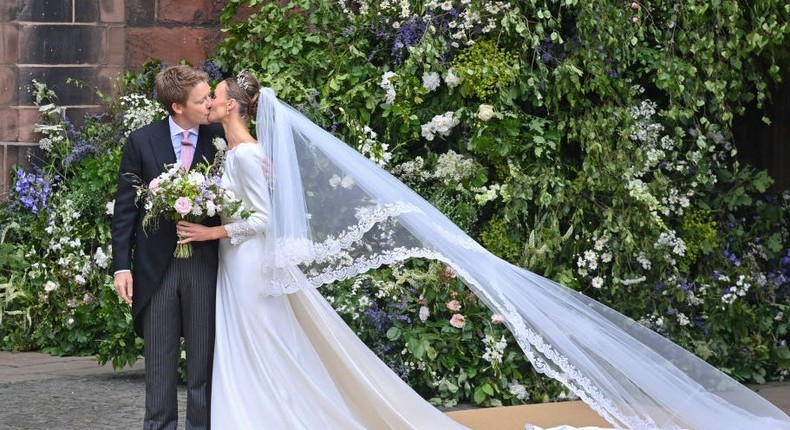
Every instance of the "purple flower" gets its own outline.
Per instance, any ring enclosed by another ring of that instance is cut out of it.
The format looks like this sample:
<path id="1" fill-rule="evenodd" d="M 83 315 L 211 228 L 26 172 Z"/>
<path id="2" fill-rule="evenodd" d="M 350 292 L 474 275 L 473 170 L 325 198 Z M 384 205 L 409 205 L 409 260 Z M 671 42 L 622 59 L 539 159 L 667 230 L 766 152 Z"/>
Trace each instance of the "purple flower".
<path id="1" fill-rule="evenodd" d="M 23 207 L 29 210 L 35 215 L 47 207 L 47 200 L 51 191 L 51 181 L 40 169 L 34 166 L 35 173 L 27 173 L 22 169 L 18 169 L 16 173 L 16 182 L 14 188 L 14 192 L 17 196 L 17 201 Z"/>
<path id="2" fill-rule="evenodd" d="M 208 60 L 203 64 L 202 69 L 204 71 L 209 75 L 209 79 L 214 81 L 218 81 L 222 79 L 223 75 L 219 68 L 212 60 Z"/>

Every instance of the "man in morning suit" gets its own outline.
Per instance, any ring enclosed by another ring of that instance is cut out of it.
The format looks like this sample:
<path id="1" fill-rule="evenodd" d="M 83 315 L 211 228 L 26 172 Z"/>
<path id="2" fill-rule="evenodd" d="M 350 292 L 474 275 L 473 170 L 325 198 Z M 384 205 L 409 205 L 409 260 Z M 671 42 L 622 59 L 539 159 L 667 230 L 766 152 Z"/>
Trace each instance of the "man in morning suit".
<path id="1" fill-rule="evenodd" d="M 145 185 L 164 171 L 167 165 L 178 163 L 186 168 L 213 161 L 216 149 L 211 141 L 223 133 L 219 125 L 207 125 L 211 99 L 207 74 L 192 67 L 181 65 L 168 68 L 160 72 L 156 79 L 157 98 L 169 112 L 169 118 L 154 122 L 131 133 L 124 149 L 119 175 L 112 226 L 112 238 L 115 288 L 121 298 L 132 306 L 135 331 L 144 338 L 146 381 L 146 401 L 144 429 L 176 429 L 178 420 L 177 390 L 180 343 L 183 335 L 186 352 L 187 383 L 186 429 L 208 429 L 210 425 L 211 376 L 214 340 L 215 297 L 218 259 L 217 241 L 194 243 L 192 257 L 176 259 L 173 254 L 178 239 L 175 223 L 165 219 L 160 220 L 156 229 L 142 227 L 145 208 L 137 205 L 135 185 Z M 221 221 L 216 217 L 206 220 L 205 225 L 218 225 Z"/>

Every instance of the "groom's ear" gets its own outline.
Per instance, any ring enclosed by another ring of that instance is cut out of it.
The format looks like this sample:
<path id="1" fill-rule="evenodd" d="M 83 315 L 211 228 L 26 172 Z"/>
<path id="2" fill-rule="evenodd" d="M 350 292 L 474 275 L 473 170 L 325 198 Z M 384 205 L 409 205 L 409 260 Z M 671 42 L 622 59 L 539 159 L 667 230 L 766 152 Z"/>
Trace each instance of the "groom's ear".
<path id="1" fill-rule="evenodd" d="M 179 115 L 183 113 L 184 109 L 184 106 L 177 102 L 174 102 L 171 106 L 172 109 L 174 113 Z"/>

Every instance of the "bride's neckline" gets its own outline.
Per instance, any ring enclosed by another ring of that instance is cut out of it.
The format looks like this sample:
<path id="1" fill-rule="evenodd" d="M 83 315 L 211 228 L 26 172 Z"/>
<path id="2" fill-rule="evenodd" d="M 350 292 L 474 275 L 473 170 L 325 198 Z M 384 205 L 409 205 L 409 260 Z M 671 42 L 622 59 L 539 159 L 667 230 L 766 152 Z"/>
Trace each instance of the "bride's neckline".
<path id="1" fill-rule="evenodd" d="M 229 153 L 233 151 L 239 147 L 243 145 L 257 145 L 257 142 L 241 142 L 227 149 L 228 154 Z"/>

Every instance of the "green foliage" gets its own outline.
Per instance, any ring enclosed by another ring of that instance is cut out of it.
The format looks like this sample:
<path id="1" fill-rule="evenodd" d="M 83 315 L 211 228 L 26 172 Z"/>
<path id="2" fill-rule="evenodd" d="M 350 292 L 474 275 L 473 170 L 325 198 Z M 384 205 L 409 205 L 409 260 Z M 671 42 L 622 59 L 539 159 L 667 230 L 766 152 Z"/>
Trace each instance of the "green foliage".
<path id="1" fill-rule="evenodd" d="M 0 349 L 39 350 L 58 355 L 96 355 L 101 363 L 110 361 L 118 368 L 135 362 L 141 353 L 141 345 L 133 333 L 129 307 L 119 300 L 113 286 L 110 252 L 110 217 L 122 145 L 125 139 L 122 112 L 113 109 L 113 101 L 108 101 L 108 113 L 86 116 L 79 126 L 74 125 L 58 104 L 56 95 L 42 84 L 36 83 L 36 102 L 41 108 L 36 130 L 41 133 L 41 146 L 47 158 L 34 161 L 34 166 L 41 166 L 26 174 L 52 184 L 52 191 L 39 211 L 31 211 L 18 196 L 13 194 L 2 206 L 0 221 L 3 231 L 3 240 L 0 246 L 1 309 L 5 318 L 0 321 Z M 126 90 L 135 88 L 127 81 Z M 17 176 L 17 185 L 21 185 L 21 177 Z"/>
<path id="2" fill-rule="evenodd" d="M 790 327 L 790 194 L 774 195 L 769 175 L 737 163 L 730 126 L 744 110 L 764 107 L 789 60 L 790 6 L 783 0 L 691 2 L 583 2 L 572 0 L 455 3 L 453 12 L 421 2 L 355 2 L 230 0 L 221 18 L 226 37 L 213 61 L 228 74 L 249 68 L 282 98 L 392 172 L 497 255 L 600 300 L 685 347 L 737 379 L 753 382 L 787 378 L 790 356 L 786 341 Z M 110 275 L 95 256 L 109 245 L 109 217 L 103 211 L 112 194 L 124 127 L 151 120 L 153 77 L 162 65 L 153 61 L 139 74 L 123 74 L 116 99 L 105 96 L 109 115 L 89 118 L 78 129 L 65 120 L 53 94 L 44 86 L 36 85 L 41 146 L 49 157 L 16 183 L 33 197 L 43 200 L 47 184 L 54 186 L 44 211 L 33 212 L 20 194 L 11 196 L 0 211 L 0 346 L 9 349 L 44 349 L 56 353 L 99 354 L 100 361 L 120 366 L 134 362 L 141 347 L 132 332 L 129 312 L 112 290 Z M 445 407 L 460 402 L 494 405 L 567 398 L 563 387 L 536 374 L 510 335 L 441 263 L 411 261 L 332 286 L 325 294 L 360 337 L 421 394 Z"/>
<path id="3" fill-rule="evenodd" d="M 236 0 L 226 10 L 227 38 L 215 60 L 228 71 L 251 69 L 287 101 L 395 174 L 496 254 L 596 298 L 683 345 L 741 380 L 758 381 L 786 378 L 786 350 L 790 225 L 790 195 L 769 197 L 769 176 L 737 163 L 730 129 L 733 118 L 750 108 L 763 108 L 788 59 L 790 6 L 779 0 L 764 0 L 748 5 L 734 0 L 682 3 L 652 2 L 630 3 L 523 0 L 495 6 L 479 0 L 453 5 L 453 13 L 421 1 L 402 4 L 345 1 L 342 5 L 309 0 L 276 3 Z M 538 384 L 527 368 L 501 369 L 501 375 L 468 370 L 479 365 L 486 318 L 469 302 L 464 309 L 469 325 L 460 330 L 449 325 L 442 305 L 463 291 L 443 284 L 435 271 L 413 261 L 400 270 L 425 272 L 420 281 L 405 282 L 385 269 L 364 281 L 373 286 L 435 285 L 436 289 L 394 292 L 391 301 L 405 300 L 409 322 L 390 321 L 388 339 L 357 322 L 358 333 L 386 359 L 394 355 L 380 348 L 404 349 L 409 361 L 433 369 L 436 375 L 404 376 L 425 395 L 444 405 L 456 401 L 510 402 L 514 398 L 502 387 L 502 376 Z M 335 304 L 340 309 L 354 301 L 352 284 L 338 286 Z M 419 293 L 438 319 L 415 323 Z M 244 4 L 255 18 L 232 25 L 234 13 Z M 553 398 L 561 392 L 546 384 L 544 394 L 531 390 L 532 400 Z M 374 145 L 358 131 L 365 125 L 378 136 Z"/>

